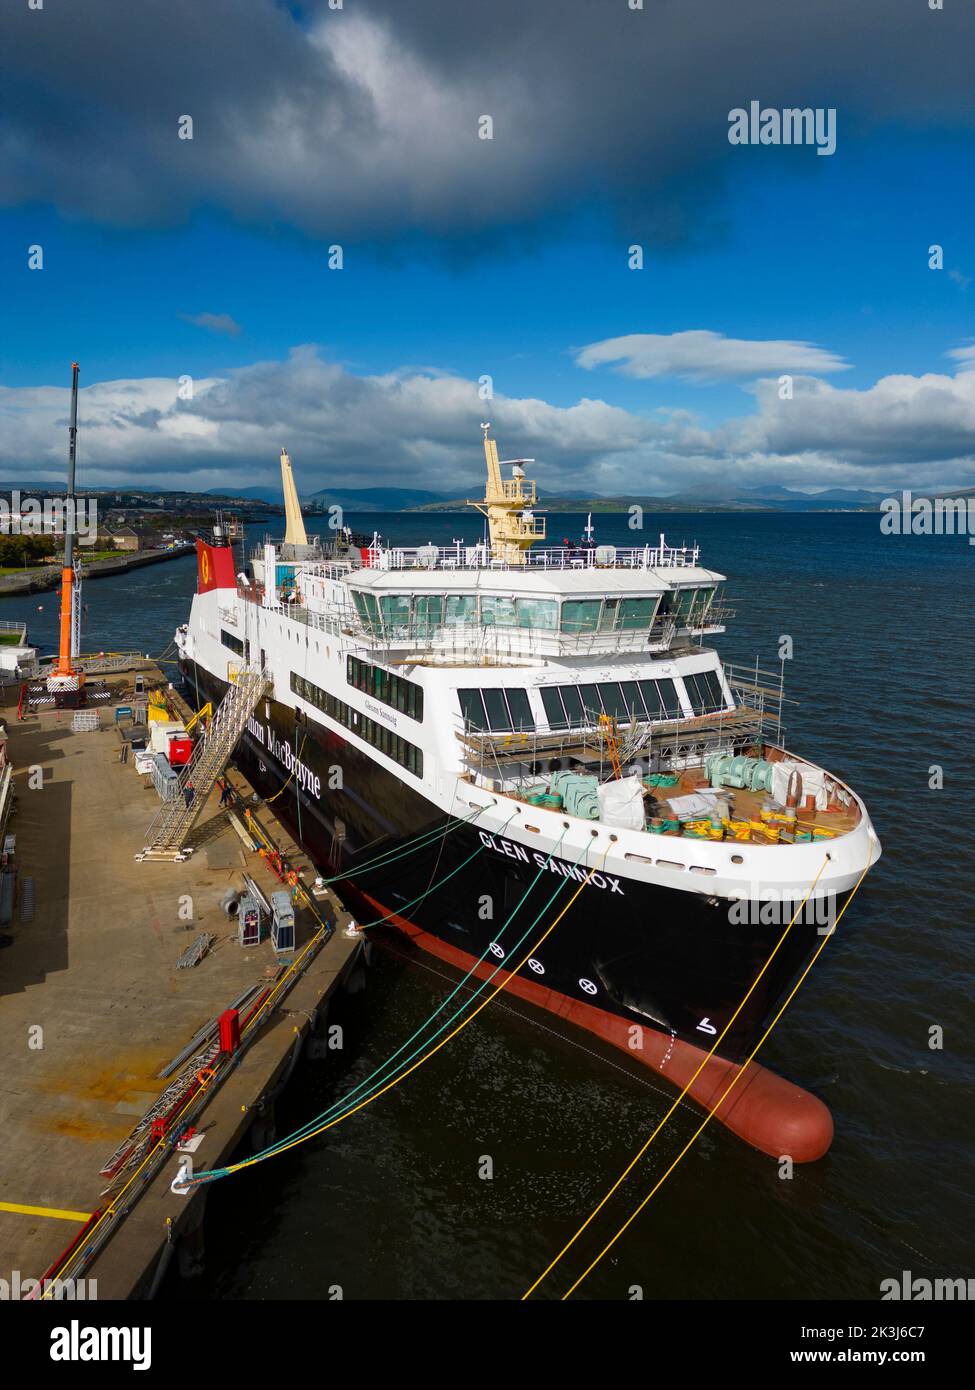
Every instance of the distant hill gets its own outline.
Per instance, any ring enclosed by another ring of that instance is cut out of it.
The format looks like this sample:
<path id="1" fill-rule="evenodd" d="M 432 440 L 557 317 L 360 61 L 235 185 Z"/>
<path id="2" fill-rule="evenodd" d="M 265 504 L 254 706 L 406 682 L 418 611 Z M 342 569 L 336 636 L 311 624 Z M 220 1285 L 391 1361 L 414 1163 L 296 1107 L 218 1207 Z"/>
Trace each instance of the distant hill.
<path id="1" fill-rule="evenodd" d="M 414 488 L 377 487 L 357 489 L 331 487 L 310 493 L 302 493 L 299 498 L 303 506 L 338 505 L 350 510 L 387 511 L 403 511 L 446 500 L 445 494 Z M 282 496 L 280 486 L 255 486 L 235 490 L 232 495 L 221 489 L 210 489 L 208 495 L 219 496 L 230 495 L 282 505 Z"/>

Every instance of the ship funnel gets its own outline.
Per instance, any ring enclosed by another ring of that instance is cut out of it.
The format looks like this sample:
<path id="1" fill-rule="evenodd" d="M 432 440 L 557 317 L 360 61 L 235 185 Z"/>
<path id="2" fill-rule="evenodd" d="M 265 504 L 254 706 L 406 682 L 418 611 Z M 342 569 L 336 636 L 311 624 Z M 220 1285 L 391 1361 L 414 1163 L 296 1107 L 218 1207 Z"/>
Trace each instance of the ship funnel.
<path id="1" fill-rule="evenodd" d="M 282 487 L 286 518 L 285 544 L 304 547 L 308 545 L 306 533 L 295 486 L 291 462 L 288 453 L 282 447 L 280 456 L 282 479 Z"/>

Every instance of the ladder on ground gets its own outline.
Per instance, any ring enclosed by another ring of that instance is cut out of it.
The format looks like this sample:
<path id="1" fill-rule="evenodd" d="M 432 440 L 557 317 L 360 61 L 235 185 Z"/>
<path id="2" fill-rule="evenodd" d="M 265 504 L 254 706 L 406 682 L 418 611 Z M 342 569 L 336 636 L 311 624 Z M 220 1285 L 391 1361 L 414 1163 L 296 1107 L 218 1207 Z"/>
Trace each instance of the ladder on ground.
<path id="1" fill-rule="evenodd" d="M 231 757 L 253 712 L 272 684 L 269 674 L 261 669 L 243 666 L 237 669 L 203 737 L 197 741 L 190 762 L 181 770 L 174 799 L 164 802 L 148 830 L 144 850 L 135 857 L 139 861 L 147 859 L 182 861 L 190 851 L 186 847 L 191 832 L 207 801 L 210 793 Z M 192 795 L 187 805 L 186 790 L 188 785 L 192 786 Z"/>

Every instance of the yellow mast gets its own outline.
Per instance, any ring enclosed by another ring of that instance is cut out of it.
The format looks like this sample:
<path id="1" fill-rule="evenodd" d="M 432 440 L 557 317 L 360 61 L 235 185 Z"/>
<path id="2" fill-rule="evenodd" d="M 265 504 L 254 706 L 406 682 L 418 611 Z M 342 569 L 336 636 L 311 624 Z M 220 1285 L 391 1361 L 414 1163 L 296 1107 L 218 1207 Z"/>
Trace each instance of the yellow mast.
<path id="1" fill-rule="evenodd" d="M 503 479 L 495 440 L 489 437 L 490 424 L 482 423 L 487 474 L 487 483 L 483 502 L 469 500 L 467 504 L 473 506 L 488 518 L 492 558 L 514 565 L 523 565 L 533 541 L 546 538 L 545 519 L 534 516 L 531 509 L 536 501 L 536 483 L 526 479 L 521 464 L 534 461 L 529 459 L 508 461 L 514 469 L 511 481 Z"/>
<path id="2" fill-rule="evenodd" d="M 296 490 L 290 458 L 285 449 L 282 448 L 280 454 L 283 494 L 286 517 L 286 531 L 284 541 L 285 545 L 307 546 L 307 538 Z"/>

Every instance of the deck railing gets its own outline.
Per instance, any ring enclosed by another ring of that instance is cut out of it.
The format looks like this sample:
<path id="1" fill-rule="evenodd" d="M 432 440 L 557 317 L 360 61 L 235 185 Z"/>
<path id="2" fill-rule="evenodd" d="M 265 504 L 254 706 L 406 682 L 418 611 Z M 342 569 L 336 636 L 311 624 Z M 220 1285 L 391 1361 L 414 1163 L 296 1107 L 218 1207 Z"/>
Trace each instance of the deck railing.
<path id="1" fill-rule="evenodd" d="M 701 551 L 697 545 L 670 547 L 662 536 L 657 546 L 621 547 L 613 545 L 534 547 L 524 553 L 523 563 L 495 557 L 485 541 L 470 546 L 459 540 L 448 546 L 371 546 L 344 552 L 340 555 L 325 555 L 321 563 L 308 563 L 304 567 L 309 573 L 331 578 L 345 578 L 351 569 L 406 570 L 490 570 L 507 571 L 629 569 L 681 568 L 698 566 Z"/>

